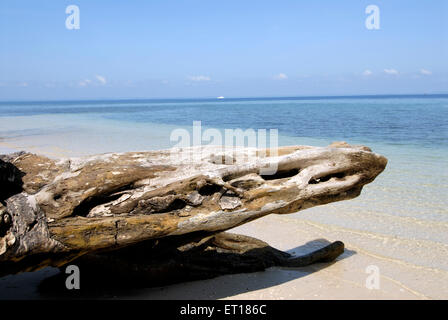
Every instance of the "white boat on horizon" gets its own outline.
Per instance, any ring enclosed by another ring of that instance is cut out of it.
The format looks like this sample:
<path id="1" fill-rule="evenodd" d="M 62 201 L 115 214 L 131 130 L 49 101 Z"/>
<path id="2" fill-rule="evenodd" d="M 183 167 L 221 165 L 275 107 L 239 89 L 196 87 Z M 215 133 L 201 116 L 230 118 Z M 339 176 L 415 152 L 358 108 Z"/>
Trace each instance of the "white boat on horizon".
<path id="1" fill-rule="evenodd" d="M 224 96 L 220 96 L 218 97 L 216 98 L 218 99 L 224 99 Z"/>

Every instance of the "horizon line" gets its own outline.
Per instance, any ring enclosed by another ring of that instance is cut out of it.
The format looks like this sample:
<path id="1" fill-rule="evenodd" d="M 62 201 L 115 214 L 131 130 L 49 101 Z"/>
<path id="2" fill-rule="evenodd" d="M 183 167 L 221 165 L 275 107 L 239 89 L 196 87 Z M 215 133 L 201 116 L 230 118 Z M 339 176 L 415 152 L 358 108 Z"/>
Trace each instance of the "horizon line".
<path id="1" fill-rule="evenodd" d="M 73 99 L 45 99 L 39 100 L 35 99 L 17 100 L 0 100 L 0 103 L 39 102 L 84 102 L 107 101 L 165 101 L 188 100 L 192 101 L 197 100 L 208 100 L 206 101 L 214 100 L 222 102 L 232 100 L 253 100 L 262 99 L 266 100 L 273 99 L 300 99 L 307 100 L 305 99 L 346 98 L 384 98 L 391 97 L 389 98 L 398 97 L 429 97 L 448 96 L 448 93 L 414 93 L 412 94 L 382 94 L 340 95 L 312 95 L 308 96 L 304 95 L 302 96 L 250 96 L 232 97 L 220 99 L 217 97 L 183 97 L 169 98 L 165 97 L 157 98 L 146 98 L 142 97 L 128 98 L 95 98 L 87 99 L 89 98 Z"/>

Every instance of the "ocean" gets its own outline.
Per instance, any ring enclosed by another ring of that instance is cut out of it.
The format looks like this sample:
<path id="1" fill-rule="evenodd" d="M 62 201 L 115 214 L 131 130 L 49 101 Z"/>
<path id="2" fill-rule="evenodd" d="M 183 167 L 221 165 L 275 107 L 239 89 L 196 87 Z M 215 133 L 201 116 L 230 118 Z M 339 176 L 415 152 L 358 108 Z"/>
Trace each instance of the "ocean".
<path id="1" fill-rule="evenodd" d="M 277 98 L 146 100 L 35 102 L 0 102 L 0 154 L 22 149 L 55 157 L 64 156 L 79 156 L 97 153 L 171 148 L 170 133 L 177 128 L 190 128 L 194 121 L 201 121 L 203 128 L 234 129 L 278 129 L 280 145 L 302 144 L 320 146 L 343 140 L 351 144 L 362 144 L 387 157 L 389 161 L 386 170 L 355 199 L 309 209 L 286 217 L 292 221 L 298 220 L 320 230 L 323 237 L 335 237 L 344 241 L 348 247 L 385 260 L 397 261 L 410 267 L 443 274 L 446 280 L 448 270 L 448 95 L 417 95 L 413 96 L 380 96 Z"/>

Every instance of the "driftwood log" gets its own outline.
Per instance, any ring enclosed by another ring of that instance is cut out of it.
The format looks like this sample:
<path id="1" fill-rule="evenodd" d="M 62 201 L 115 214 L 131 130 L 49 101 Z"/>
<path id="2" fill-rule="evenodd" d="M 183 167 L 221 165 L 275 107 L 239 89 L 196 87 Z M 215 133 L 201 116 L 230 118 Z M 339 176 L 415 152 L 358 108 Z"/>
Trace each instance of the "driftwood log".
<path id="1" fill-rule="evenodd" d="M 140 279 L 141 283 L 168 282 L 205 278 L 227 273 L 260 270 L 274 265 L 294 267 L 333 260 L 344 251 L 344 244 L 337 241 L 326 247 L 301 257 L 292 257 L 257 239 L 223 232 L 268 214 L 285 214 L 328 203 L 357 197 L 364 185 L 373 181 L 385 168 L 387 159 L 362 146 L 351 146 L 345 143 L 335 143 L 327 147 L 294 146 L 279 148 L 276 155 L 270 150 L 239 148 L 227 152 L 218 147 L 187 148 L 179 151 L 174 158 L 172 150 L 104 154 L 90 157 L 54 160 L 43 156 L 23 152 L 0 156 L 0 276 L 26 271 L 33 271 L 48 266 L 61 267 L 71 263 L 83 266 L 93 274 L 100 269 L 103 274 L 118 272 L 122 275 L 121 279 Z M 278 168 L 273 174 L 262 174 L 260 170 L 270 165 Z M 188 153 L 196 155 L 194 162 L 181 156 Z"/>

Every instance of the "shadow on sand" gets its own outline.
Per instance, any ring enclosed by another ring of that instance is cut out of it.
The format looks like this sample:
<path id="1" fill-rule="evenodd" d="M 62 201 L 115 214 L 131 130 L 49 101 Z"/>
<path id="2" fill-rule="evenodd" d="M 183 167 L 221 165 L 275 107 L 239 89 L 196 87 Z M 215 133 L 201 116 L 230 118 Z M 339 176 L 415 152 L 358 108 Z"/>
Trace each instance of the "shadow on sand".
<path id="1" fill-rule="evenodd" d="M 159 275 L 154 274 L 149 277 L 128 277 L 126 268 L 113 273 L 111 269 L 101 274 L 97 267 L 86 272 L 86 268 L 80 267 L 80 276 L 81 290 L 68 290 L 65 285 L 68 275 L 64 272 L 54 268 L 49 268 L 36 272 L 4 277 L 0 281 L 0 299 L 187 299 L 220 299 L 276 286 L 320 271 L 341 260 L 356 254 L 355 251 L 346 249 L 335 261 L 315 263 L 311 265 L 302 267 L 283 267 L 266 265 L 261 268 L 244 268 L 224 274 L 220 271 L 213 273 L 208 272 L 203 276 L 193 276 L 190 272 L 186 278 L 193 281 L 182 281 L 184 270 L 169 270 L 169 275 L 164 271 L 164 278 L 153 279 Z M 317 239 L 287 251 L 294 256 L 302 256 L 331 243 L 324 239 Z M 231 258 L 225 255 L 220 256 L 218 260 L 214 256 L 211 263 L 225 265 Z M 243 261 L 251 262 L 253 257 Z M 167 275 L 170 281 L 164 281 Z"/>

